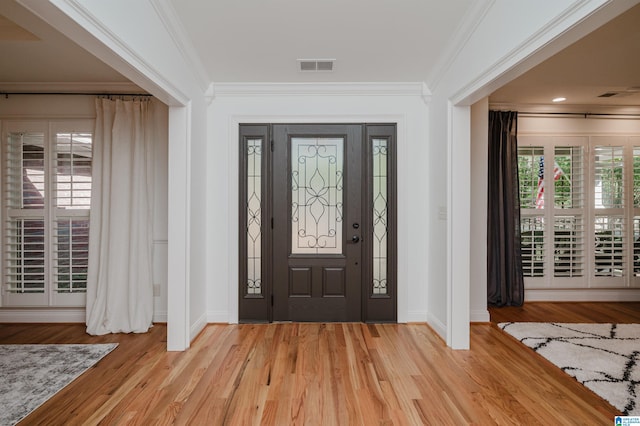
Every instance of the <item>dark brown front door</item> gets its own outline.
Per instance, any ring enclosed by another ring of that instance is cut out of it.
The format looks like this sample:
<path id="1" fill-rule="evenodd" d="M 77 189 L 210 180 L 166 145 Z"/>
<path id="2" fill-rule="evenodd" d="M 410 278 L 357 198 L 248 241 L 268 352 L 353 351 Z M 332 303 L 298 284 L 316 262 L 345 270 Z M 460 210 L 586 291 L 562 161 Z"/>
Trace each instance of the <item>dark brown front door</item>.
<path id="1" fill-rule="evenodd" d="M 362 125 L 274 125 L 273 217 L 274 295 L 273 317 L 275 321 L 359 321 L 361 317 L 361 277 L 362 247 L 361 241 L 362 203 Z"/>
<path id="2" fill-rule="evenodd" d="M 395 125 L 358 124 L 247 124 L 240 126 L 241 163 L 240 200 L 240 321 L 396 321 L 395 248 Z"/>

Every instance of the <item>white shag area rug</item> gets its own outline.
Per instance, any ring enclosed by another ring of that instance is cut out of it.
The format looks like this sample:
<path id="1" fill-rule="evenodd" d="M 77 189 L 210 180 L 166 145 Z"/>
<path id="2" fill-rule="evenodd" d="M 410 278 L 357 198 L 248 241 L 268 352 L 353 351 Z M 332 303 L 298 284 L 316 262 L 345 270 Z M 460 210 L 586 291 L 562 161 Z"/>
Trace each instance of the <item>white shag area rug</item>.
<path id="1" fill-rule="evenodd" d="M 0 345 L 0 421 L 0 425 L 14 425 L 95 364 L 115 348 L 118 344 L 93 344 L 87 345 L 81 344 L 59 345 L 19 345 Z"/>
<path id="2" fill-rule="evenodd" d="M 535 351 L 617 408 L 625 415 L 632 416 L 640 415 L 640 367 L 639 363 L 640 353 L 640 324 L 598 324 L 544 323 L 518 322 L 520 323 L 500 323 L 499 327 Z"/>

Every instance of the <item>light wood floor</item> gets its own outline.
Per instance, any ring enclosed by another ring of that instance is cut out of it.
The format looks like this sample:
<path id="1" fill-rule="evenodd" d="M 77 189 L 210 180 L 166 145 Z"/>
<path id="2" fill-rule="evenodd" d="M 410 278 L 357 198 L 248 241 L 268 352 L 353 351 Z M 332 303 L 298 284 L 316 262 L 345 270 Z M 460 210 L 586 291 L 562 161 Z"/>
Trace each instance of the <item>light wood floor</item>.
<path id="1" fill-rule="evenodd" d="M 502 332 L 493 324 L 472 324 L 471 329 L 471 351 L 452 351 L 428 326 L 421 324 L 308 324 L 232 325 L 208 325 L 186 353 L 166 353 L 166 326 L 157 324 L 148 334 L 90 337 L 80 325 L 0 325 L 0 344 L 31 343 L 90 343 L 119 342 L 118 348 L 30 415 L 20 424 L 72 425 L 102 424 L 285 425 L 420 425 L 494 425 L 549 425 L 554 424 L 611 425 L 618 411 L 533 352 Z M 640 304 L 529 304 L 524 308 L 491 309 L 492 321 L 518 321 L 629 322 L 640 321 Z"/>

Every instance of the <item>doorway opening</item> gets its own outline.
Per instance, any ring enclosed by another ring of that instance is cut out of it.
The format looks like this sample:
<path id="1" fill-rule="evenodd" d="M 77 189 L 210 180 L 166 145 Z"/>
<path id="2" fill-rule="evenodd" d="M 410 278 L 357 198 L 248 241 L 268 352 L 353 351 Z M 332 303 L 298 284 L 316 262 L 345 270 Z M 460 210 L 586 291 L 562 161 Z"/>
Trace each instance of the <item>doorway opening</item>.
<path id="1" fill-rule="evenodd" d="M 296 321 L 339 322 L 347 321 L 392 322 L 397 321 L 396 268 L 397 261 L 396 238 L 396 124 L 241 124 L 240 129 L 239 278 L 239 321 L 244 322 Z"/>

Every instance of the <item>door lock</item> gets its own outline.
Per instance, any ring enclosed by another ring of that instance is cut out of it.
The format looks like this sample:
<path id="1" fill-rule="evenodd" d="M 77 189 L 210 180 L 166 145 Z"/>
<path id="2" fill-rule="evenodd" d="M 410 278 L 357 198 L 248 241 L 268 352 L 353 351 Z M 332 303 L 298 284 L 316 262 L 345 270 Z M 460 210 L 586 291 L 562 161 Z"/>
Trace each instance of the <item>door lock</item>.
<path id="1" fill-rule="evenodd" d="M 354 235 L 351 240 L 354 243 L 358 243 L 360 241 L 360 237 L 356 235 Z"/>

